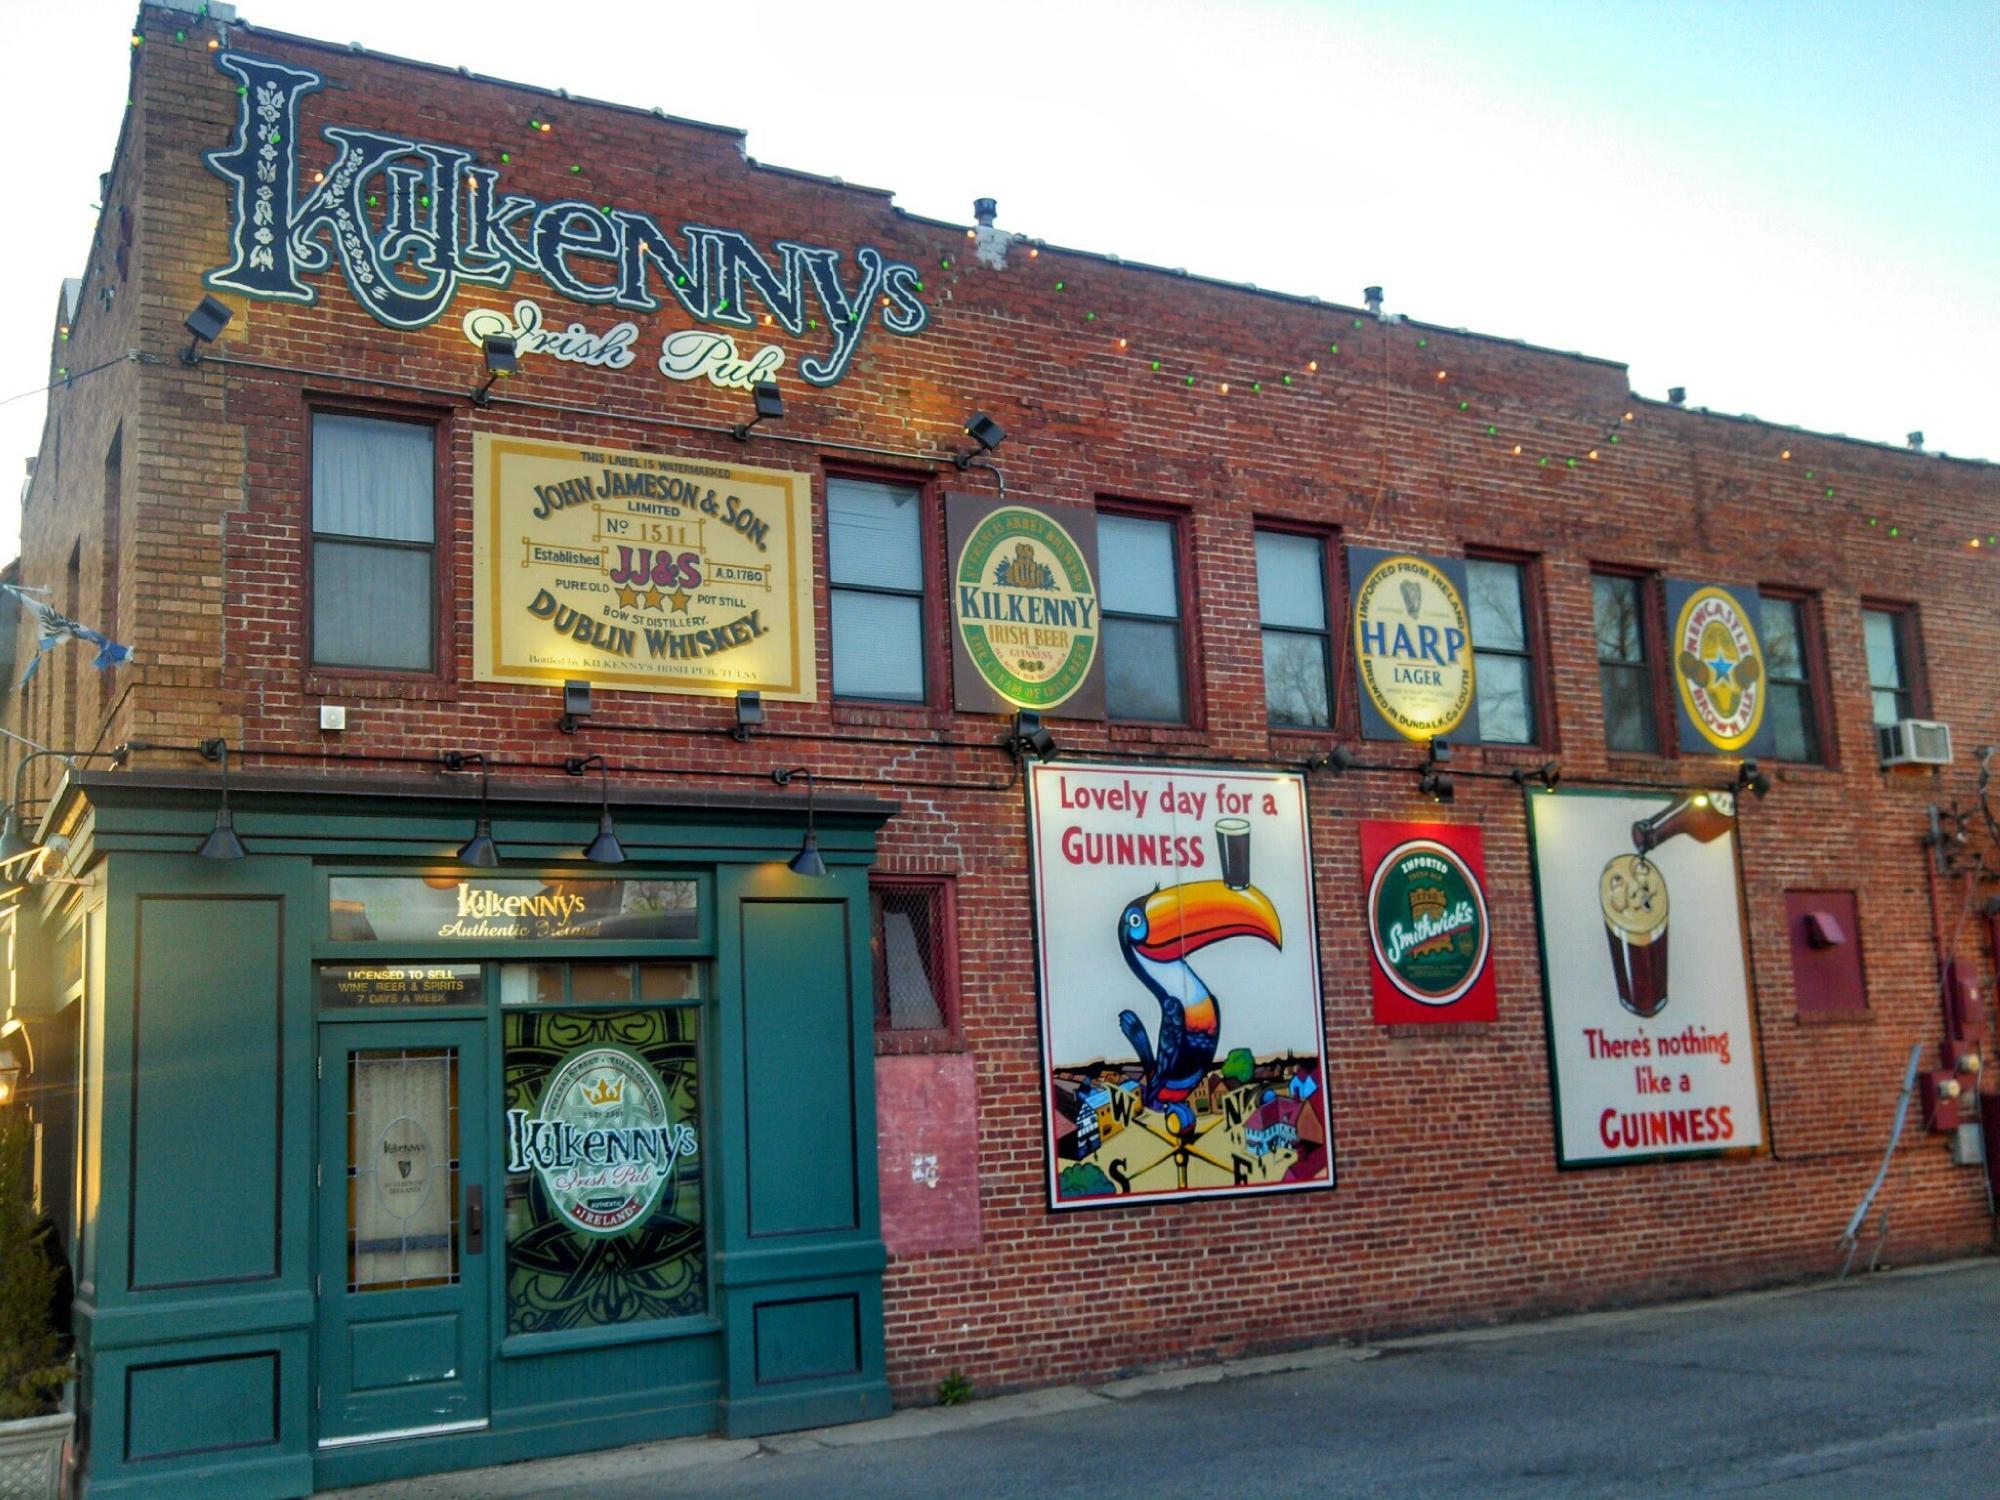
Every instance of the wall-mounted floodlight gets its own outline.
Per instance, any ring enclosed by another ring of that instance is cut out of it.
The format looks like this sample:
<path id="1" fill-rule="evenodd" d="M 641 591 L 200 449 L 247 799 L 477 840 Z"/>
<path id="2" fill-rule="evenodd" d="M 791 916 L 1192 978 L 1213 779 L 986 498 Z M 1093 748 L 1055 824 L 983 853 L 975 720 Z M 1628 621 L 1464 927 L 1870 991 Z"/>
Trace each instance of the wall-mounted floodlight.
<path id="1" fill-rule="evenodd" d="M 1325 770 L 1337 774 L 1343 774 L 1354 765 L 1353 753 L 1345 747 L 1336 745 L 1325 752 L 1310 759 L 1307 763 L 1307 770 Z"/>
<path id="2" fill-rule="evenodd" d="M 471 392 L 471 399 L 477 406 L 484 407 L 490 405 L 492 388 L 499 379 L 510 377 L 519 370 L 518 346 L 515 337 L 493 334 L 483 340 L 482 346 L 487 374 L 484 383 Z"/>
<path id="3" fill-rule="evenodd" d="M 1056 737 L 1045 725 L 1039 713 L 1023 709 L 1016 709 L 1010 733 L 1004 739 L 1003 746 L 1016 760 L 1030 753 L 1043 761 L 1054 758 L 1058 749 Z"/>
<path id="4" fill-rule="evenodd" d="M 739 441 L 747 441 L 753 428 L 767 419 L 782 419 L 784 415 L 784 404 L 781 390 L 774 381 L 762 381 L 751 386 L 755 415 L 751 421 L 735 426 L 731 434 Z"/>
<path id="5" fill-rule="evenodd" d="M 767 717 L 759 690 L 738 690 L 735 699 L 736 724 L 730 731 L 731 737 L 740 742 L 746 742 L 750 739 L 752 731 L 763 726 Z"/>
<path id="6" fill-rule="evenodd" d="M 232 319 L 234 313 L 228 306 L 212 295 L 205 295 L 199 305 L 184 321 L 184 326 L 191 335 L 190 344 L 179 354 L 180 362 L 189 367 L 197 366 L 203 360 L 202 347 L 214 341 Z"/>
<path id="7" fill-rule="evenodd" d="M 561 733 L 574 735 L 581 721 L 590 717 L 592 710 L 592 691 L 590 682 L 586 679 L 566 679 L 563 685 L 563 713 L 557 725 Z"/>
<path id="8" fill-rule="evenodd" d="M 963 430 L 978 446 L 974 449 L 953 454 L 951 462 L 962 472 L 975 465 L 989 470 L 995 474 L 1001 498 L 1005 501 L 1006 493 L 1004 475 L 988 456 L 1006 439 L 1005 428 L 984 411 L 975 411 L 964 423 Z"/>
<path id="9" fill-rule="evenodd" d="M 1761 770 L 1757 762 L 1753 759 L 1746 760 L 1739 766 L 1735 785 L 1738 791 L 1750 791 L 1760 800 L 1767 796 L 1772 786 L 1772 779 L 1768 772 Z"/>
<path id="10" fill-rule="evenodd" d="M 1515 767 L 1508 774 L 1515 783 L 1525 789 L 1532 782 L 1538 782 L 1544 791 L 1555 791 L 1561 780 L 1561 768 L 1556 761 L 1550 760 L 1537 767 Z"/>
<path id="11" fill-rule="evenodd" d="M 1452 775 L 1438 768 L 1452 760 L 1452 748 L 1445 739 L 1434 738 L 1429 741 L 1427 757 L 1420 770 L 1419 791 L 1440 803 L 1449 803 L 1454 799 L 1455 793 Z"/>
<path id="12" fill-rule="evenodd" d="M 563 767 L 568 775 L 582 777 L 593 764 L 600 770 L 601 784 L 600 818 L 598 832 L 584 851 L 584 857 L 593 864 L 622 864 L 626 857 L 616 833 L 608 799 L 608 763 L 600 753 L 588 756 L 567 758 Z"/>

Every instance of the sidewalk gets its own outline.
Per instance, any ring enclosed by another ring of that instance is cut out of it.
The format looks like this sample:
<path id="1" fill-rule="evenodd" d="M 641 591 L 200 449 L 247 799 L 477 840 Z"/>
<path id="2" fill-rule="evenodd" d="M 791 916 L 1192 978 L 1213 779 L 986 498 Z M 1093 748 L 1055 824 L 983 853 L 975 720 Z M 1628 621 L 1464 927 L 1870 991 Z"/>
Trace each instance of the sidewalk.
<path id="1" fill-rule="evenodd" d="M 1039 1495 L 1156 1496 L 1233 1494 L 1255 1475 L 1276 1481 L 1299 1461 L 1322 1471 L 1297 1494 L 1369 1493 L 1379 1485 L 1468 1494 L 1676 1494 L 1753 1487 L 1768 1495 L 1915 1494 L 1928 1464 L 1941 1482 L 1974 1481 L 1969 1493 L 2000 1492 L 2000 1260 L 1983 1259 L 1641 1309 L 1315 1349 L 896 1413 L 880 1421 L 745 1440 L 694 1438 L 332 1492 L 345 1500 L 633 1500 L 656 1496 Z M 1938 1340 L 1958 1328 L 1951 1361 L 1934 1358 Z"/>

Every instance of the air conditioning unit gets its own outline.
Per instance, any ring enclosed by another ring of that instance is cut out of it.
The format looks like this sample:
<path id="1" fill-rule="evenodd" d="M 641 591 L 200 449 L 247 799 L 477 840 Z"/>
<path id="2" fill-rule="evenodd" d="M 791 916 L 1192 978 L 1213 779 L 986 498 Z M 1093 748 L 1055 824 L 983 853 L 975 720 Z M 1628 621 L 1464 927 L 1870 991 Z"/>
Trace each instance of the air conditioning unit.
<path id="1" fill-rule="evenodd" d="M 1877 728 L 1881 761 L 1883 768 L 1905 766 L 1940 766 L 1952 763 L 1952 752 L 1949 726 L 1943 722 L 1906 719 Z"/>

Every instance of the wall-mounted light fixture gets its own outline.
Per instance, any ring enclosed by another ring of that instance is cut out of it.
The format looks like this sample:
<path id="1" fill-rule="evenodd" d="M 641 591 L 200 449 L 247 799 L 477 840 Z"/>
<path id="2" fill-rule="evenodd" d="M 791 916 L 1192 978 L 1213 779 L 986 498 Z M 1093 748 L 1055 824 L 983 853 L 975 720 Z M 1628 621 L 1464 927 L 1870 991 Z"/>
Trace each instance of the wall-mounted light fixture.
<path id="1" fill-rule="evenodd" d="M 457 857 L 463 863 L 476 868 L 490 869 L 499 867 L 500 857 L 492 833 L 489 809 L 490 767 L 486 756 L 476 752 L 449 751 L 442 754 L 441 763 L 446 771 L 459 772 L 474 764 L 478 765 L 480 772 L 480 802 L 473 835 L 457 850 Z"/>
<path id="2" fill-rule="evenodd" d="M 766 714 L 759 690 L 738 690 L 735 699 L 736 722 L 730 731 L 731 737 L 741 743 L 749 740 L 754 729 L 760 728 L 765 724 Z"/>
<path id="3" fill-rule="evenodd" d="M 1418 785 L 1420 792 L 1440 803 L 1448 803 L 1454 800 L 1455 790 L 1452 775 L 1438 768 L 1450 762 L 1452 754 L 1450 745 L 1444 739 L 1434 738 L 1429 741 L 1427 756 L 1421 767 Z"/>
<path id="4" fill-rule="evenodd" d="M 229 798 L 228 765 L 228 747 L 225 738 L 218 737 L 200 741 L 199 752 L 203 758 L 220 764 L 221 794 L 214 827 L 197 852 L 201 858 L 220 861 L 234 861 L 243 859 L 247 853 L 244 846 L 234 830 Z"/>
<path id="5" fill-rule="evenodd" d="M 984 411 L 976 411 L 964 422 L 963 431 L 977 443 L 977 448 L 954 454 L 951 459 L 956 468 L 962 472 L 976 465 L 989 470 L 995 474 L 1002 499 L 1006 496 L 1004 476 L 988 455 L 995 451 L 1006 438 L 1005 428 Z"/>
<path id="6" fill-rule="evenodd" d="M 212 295 L 205 295 L 199 305 L 184 319 L 184 326 L 191 336 L 189 344 L 179 355 L 180 362 L 187 367 L 197 367 L 203 360 L 203 346 L 213 342 L 233 318 L 233 312 L 228 306 Z"/>
<path id="7" fill-rule="evenodd" d="M 829 873 L 817 845 L 815 822 L 815 777 L 809 768 L 798 767 L 787 769 L 775 769 L 770 774 L 775 784 L 786 787 L 795 778 L 803 778 L 807 786 L 807 816 L 806 829 L 800 850 L 788 863 L 788 868 L 796 874 L 811 878 L 824 878 Z"/>
<path id="8" fill-rule="evenodd" d="M 1748 790 L 1760 800 L 1767 796 L 1772 786 L 1772 777 L 1761 769 L 1757 762 L 1753 759 L 1744 761 L 1738 768 L 1735 785 L 1738 792 Z"/>
<path id="9" fill-rule="evenodd" d="M 1044 761 L 1054 758 L 1058 750 L 1057 739 L 1045 725 L 1040 713 L 1018 708 L 1014 714 L 1011 730 L 1002 741 L 1003 746 L 1017 761 L 1029 753 Z"/>
<path id="10" fill-rule="evenodd" d="M 1525 789 L 1531 782 L 1537 783 L 1546 791 L 1554 791 L 1561 781 L 1561 768 L 1556 761 L 1550 760 L 1537 767 L 1515 767 L 1509 773 L 1510 778 L 1518 785 Z"/>
<path id="11" fill-rule="evenodd" d="M 761 381 L 751 387 L 755 412 L 753 419 L 732 428 L 732 435 L 739 441 L 747 441 L 753 428 L 767 419 L 782 419 L 784 415 L 784 404 L 781 390 L 774 381 Z"/>
<path id="12" fill-rule="evenodd" d="M 116 766 L 122 766 L 132 752 L 155 748 L 150 741 L 134 738 L 108 751 L 57 750 L 53 749 L 34 750 L 23 756 L 17 767 L 12 798 L 7 807 L 4 824 L 0 824 L 0 873 L 15 862 L 39 851 L 42 845 L 26 832 L 25 821 L 20 815 L 27 767 L 39 758 L 56 758 L 72 764 L 79 760 L 108 759 Z"/>
<path id="13" fill-rule="evenodd" d="M 478 406 L 483 408 L 490 405 L 492 388 L 498 380 L 510 377 L 518 371 L 519 365 L 517 340 L 510 336 L 494 334 L 485 337 L 482 346 L 487 374 L 485 381 L 470 393 L 470 399 Z"/>
<path id="14" fill-rule="evenodd" d="M 608 799 L 608 763 L 601 754 L 567 758 L 564 764 L 566 774 L 581 778 L 593 764 L 601 771 L 601 802 L 598 833 L 584 850 L 584 856 L 590 863 L 612 865 L 625 863 L 626 857 L 616 833 Z"/>
<path id="15" fill-rule="evenodd" d="M 561 733 L 574 735 L 581 721 L 590 717 L 592 711 L 592 691 L 590 682 L 586 679 L 566 679 L 563 685 L 563 713 L 557 725 Z"/>
<path id="16" fill-rule="evenodd" d="M 1337 745 L 1320 754 L 1312 757 L 1307 762 L 1307 770 L 1323 770 L 1342 775 L 1354 765 L 1354 756 L 1346 747 Z"/>

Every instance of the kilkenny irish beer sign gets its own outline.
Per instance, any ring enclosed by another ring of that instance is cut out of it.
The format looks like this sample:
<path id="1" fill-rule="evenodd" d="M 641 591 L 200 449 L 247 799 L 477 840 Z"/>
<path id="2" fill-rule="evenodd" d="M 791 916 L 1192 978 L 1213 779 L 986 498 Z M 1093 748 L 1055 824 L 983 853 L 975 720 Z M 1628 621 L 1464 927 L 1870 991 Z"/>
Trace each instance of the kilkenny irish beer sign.
<path id="1" fill-rule="evenodd" d="M 1318 953 L 1303 782 L 1297 773 L 1056 763 L 1037 763 L 1029 773 L 1051 1203 L 1059 1209 L 1332 1187 L 1334 1166 L 1326 1092 Z"/>
<path id="2" fill-rule="evenodd" d="M 954 702 L 961 711 L 990 712 L 1021 708 L 1073 717 L 1102 717 L 1103 681 L 1094 512 L 1080 508 L 997 502 L 978 496 L 951 493 L 946 502 L 948 540 L 953 566 L 951 590 L 954 630 Z"/>
<path id="3" fill-rule="evenodd" d="M 607 687 L 718 695 L 754 688 L 773 698 L 810 701 L 816 693 L 810 554 L 810 485 L 806 475 L 480 433 L 475 435 L 475 676 L 482 681 L 549 683 L 580 676 Z"/>

